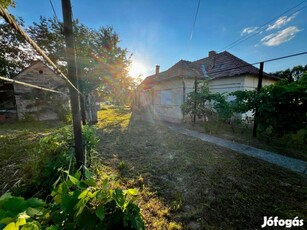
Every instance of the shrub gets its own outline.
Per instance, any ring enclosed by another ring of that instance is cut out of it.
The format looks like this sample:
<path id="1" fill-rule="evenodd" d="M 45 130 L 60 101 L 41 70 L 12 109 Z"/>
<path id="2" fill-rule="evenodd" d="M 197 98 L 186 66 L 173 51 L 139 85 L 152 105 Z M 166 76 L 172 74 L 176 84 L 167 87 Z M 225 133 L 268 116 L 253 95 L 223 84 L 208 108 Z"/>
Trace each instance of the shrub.
<path id="1" fill-rule="evenodd" d="M 137 196 L 137 189 L 131 189 L 126 190 L 116 189 L 109 189 L 107 180 L 104 181 L 101 187 L 98 187 L 90 171 L 85 170 L 85 179 L 81 179 L 81 174 L 78 170 L 74 176 L 70 175 L 67 171 L 61 171 L 63 174 L 55 184 L 55 187 L 51 194 L 53 200 L 49 203 L 46 203 L 41 200 L 34 198 L 27 200 L 21 197 L 14 197 L 9 194 L 4 194 L 0 199 L 0 229 L 8 230 L 9 229 L 41 229 L 42 227 L 46 229 L 117 229 L 144 229 L 144 223 L 140 214 L 140 209 L 134 203 Z"/>
<path id="2" fill-rule="evenodd" d="M 66 169 L 72 172 L 75 172 L 74 164 L 75 160 L 73 156 L 73 140 L 72 129 L 69 125 L 62 128 L 45 137 L 41 138 L 37 145 L 29 151 L 31 151 L 31 158 L 26 162 L 24 171 L 28 172 L 25 179 L 28 181 L 28 185 L 24 188 L 15 189 L 15 195 L 23 195 L 27 196 L 27 194 L 31 195 L 38 192 L 40 197 L 47 197 L 53 184 L 60 175 L 59 169 Z M 98 141 L 94 128 L 87 126 L 83 126 L 83 133 L 84 145 L 90 162 L 91 157 L 90 156 L 94 149 Z"/>

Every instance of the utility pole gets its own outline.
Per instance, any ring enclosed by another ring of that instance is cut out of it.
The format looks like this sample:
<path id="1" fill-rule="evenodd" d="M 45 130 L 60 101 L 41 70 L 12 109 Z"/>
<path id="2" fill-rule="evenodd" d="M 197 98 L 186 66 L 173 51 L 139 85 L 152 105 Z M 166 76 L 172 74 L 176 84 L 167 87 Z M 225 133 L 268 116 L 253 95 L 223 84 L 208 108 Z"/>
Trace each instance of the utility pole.
<path id="1" fill-rule="evenodd" d="M 258 79 L 257 94 L 261 93 L 260 92 L 261 87 L 262 88 L 263 70 L 264 66 L 264 62 L 260 62 L 260 66 Z M 253 137 L 256 137 L 257 133 L 258 120 L 257 122 L 257 120 L 259 116 L 258 107 L 256 107 L 255 112 L 254 120 L 253 133 Z"/>
<path id="2" fill-rule="evenodd" d="M 78 85 L 76 62 L 75 46 L 74 39 L 72 23 L 72 11 L 71 4 L 70 0 L 62 0 L 62 6 L 64 27 L 64 31 L 66 46 L 66 51 L 68 71 L 68 77 L 72 84 L 76 86 Z M 77 91 L 70 86 L 70 95 L 73 123 L 74 139 L 75 147 L 76 165 L 78 169 L 82 167 L 81 171 L 83 172 L 83 167 L 85 164 L 85 158 L 83 145 L 82 138 L 82 134 L 81 121 L 79 101 L 79 96 Z"/>
<path id="3" fill-rule="evenodd" d="M 197 89 L 198 85 L 197 81 L 197 77 L 195 75 L 194 90 L 195 94 L 194 103 L 194 113 L 195 111 L 193 118 L 193 124 L 197 123 L 196 122 L 196 115 L 197 103 L 196 105 L 197 101 Z"/>
<path id="4" fill-rule="evenodd" d="M 81 75 L 80 61 L 81 60 L 77 59 L 77 78 L 79 82 L 78 86 L 80 91 L 83 95 L 80 96 L 80 104 L 81 114 L 82 124 L 85 125 L 86 125 L 86 119 L 85 104 L 85 100 L 84 89 L 83 84 L 84 84 L 82 80 Z"/>

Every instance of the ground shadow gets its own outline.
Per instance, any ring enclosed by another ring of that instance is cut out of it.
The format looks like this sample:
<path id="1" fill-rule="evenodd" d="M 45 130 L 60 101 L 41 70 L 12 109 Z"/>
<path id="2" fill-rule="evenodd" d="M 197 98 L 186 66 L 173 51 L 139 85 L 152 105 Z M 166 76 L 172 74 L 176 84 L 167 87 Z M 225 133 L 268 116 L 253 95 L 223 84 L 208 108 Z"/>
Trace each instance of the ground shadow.
<path id="1" fill-rule="evenodd" d="M 284 171 L 278 167 L 273 166 L 259 160 L 244 156 L 208 143 L 173 132 L 167 128 L 167 124 L 159 122 L 148 122 L 142 114 L 132 113 L 128 124 L 125 128 L 120 123 L 99 131 L 101 140 L 99 149 L 102 159 L 110 166 L 118 170 L 122 179 L 127 182 L 142 189 L 142 183 L 169 208 L 168 213 L 164 215 L 168 220 L 183 224 L 183 229 L 258 229 L 263 222 L 263 216 L 276 216 L 287 219 L 297 216 L 305 219 L 306 194 L 304 190 L 306 183 L 306 177 Z M 158 214 L 157 207 L 149 207 L 146 211 Z M 148 204 L 155 205 L 148 200 Z"/>

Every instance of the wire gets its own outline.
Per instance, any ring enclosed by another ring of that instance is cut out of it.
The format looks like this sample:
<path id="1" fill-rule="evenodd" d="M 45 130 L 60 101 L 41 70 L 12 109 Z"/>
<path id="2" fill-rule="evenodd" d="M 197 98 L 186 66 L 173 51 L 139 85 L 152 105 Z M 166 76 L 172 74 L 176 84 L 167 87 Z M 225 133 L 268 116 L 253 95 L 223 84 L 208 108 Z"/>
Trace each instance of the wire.
<path id="1" fill-rule="evenodd" d="M 279 18 L 290 11 L 296 8 L 305 2 L 307 1 L 305 0 L 300 3 L 285 11 L 276 17 L 275 17 L 268 21 L 264 24 L 261 27 L 260 25 L 260 30 L 259 30 L 253 34 L 249 35 L 248 34 L 240 38 L 229 44 L 217 52 L 220 52 L 224 50 L 228 50 L 251 38 L 262 32 L 267 28 L 266 26 L 270 23 Z M 307 6 L 301 8 L 294 13 L 296 13 L 306 8 Z"/>
<path id="2" fill-rule="evenodd" d="M 56 13 L 53 5 L 52 0 L 49 0 L 50 3 L 55 17 L 57 22 L 59 23 L 59 21 Z"/>
<path id="3" fill-rule="evenodd" d="M 297 56 L 298 56 L 302 55 L 307 54 L 307 50 L 306 52 L 303 52 L 289 55 L 276 58 L 270 59 L 263 61 L 251 64 L 254 65 L 262 63 L 260 62 L 267 63 L 265 62 L 270 62 L 283 59 L 292 57 Z"/>
<path id="4" fill-rule="evenodd" d="M 235 44 L 231 46 L 227 49 L 225 50 L 229 50 L 243 42 L 257 35 L 265 30 L 264 28 L 263 30 L 256 32 L 258 33 L 253 34 L 241 41 L 236 44 Z M 295 12 L 298 12 L 306 8 L 307 8 L 307 4 L 306 6 Z"/>
<path id="5" fill-rule="evenodd" d="M 83 94 L 77 89 L 77 88 L 65 75 L 51 60 L 39 46 L 30 38 L 16 22 L 6 11 L 1 5 L 0 8 L 0 13 L 3 18 L 15 29 L 23 36 L 28 43 L 30 43 L 33 48 L 53 67 L 67 83 L 81 95 Z"/>
<path id="6" fill-rule="evenodd" d="M 200 4 L 200 0 L 198 2 L 198 3 L 196 12 L 193 24 L 191 33 L 190 38 L 191 41 L 193 36 L 193 35 L 196 22 L 199 10 Z"/>
<path id="7" fill-rule="evenodd" d="M 39 86 L 24 82 L 15 80 L 13 79 L 8 78 L 0 76 L 0 79 L 6 81 L 10 82 L 14 84 L 14 83 L 30 87 L 46 91 L 56 93 L 62 94 L 66 96 L 69 96 L 66 93 L 59 91 Z"/>

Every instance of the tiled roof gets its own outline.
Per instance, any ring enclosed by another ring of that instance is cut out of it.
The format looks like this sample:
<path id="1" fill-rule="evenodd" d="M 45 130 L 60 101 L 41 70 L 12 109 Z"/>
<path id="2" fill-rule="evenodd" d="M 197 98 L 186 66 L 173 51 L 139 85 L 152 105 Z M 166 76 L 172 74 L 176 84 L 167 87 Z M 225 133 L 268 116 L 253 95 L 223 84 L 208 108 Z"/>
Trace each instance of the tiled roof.
<path id="1" fill-rule="evenodd" d="M 143 88 L 150 88 L 157 81 L 162 81 L 167 80 L 178 77 L 193 78 L 198 77 L 196 78 L 210 79 L 224 77 L 229 77 L 241 75 L 246 74 L 254 75 L 258 75 L 259 69 L 226 51 L 224 52 L 210 55 L 208 57 L 192 62 L 184 60 L 181 60 L 167 70 L 159 73 L 157 77 L 156 74 L 149 76 L 142 82 Z M 264 73 L 264 76 L 268 78 L 275 78 L 277 77 Z"/>
<path id="2" fill-rule="evenodd" d="M 233 55 L 226 51 L 224 51 L 224 52 L 213 55 L 211 57 L 207 57 L 193 62 L 201 68 L 205 67 L 206 73 L 210 78 L 228 77 L 241 75 L 245 74 L 258 75 L 259 71 L 259 69 L 237 57 Z M 270 75 L 266 73 L 263 74 L 267 77 L 270 77 Z"/>

